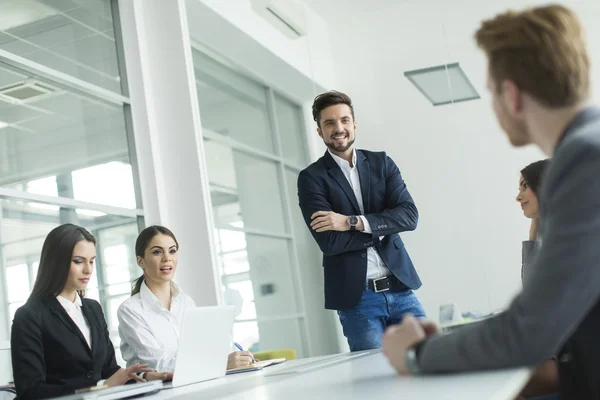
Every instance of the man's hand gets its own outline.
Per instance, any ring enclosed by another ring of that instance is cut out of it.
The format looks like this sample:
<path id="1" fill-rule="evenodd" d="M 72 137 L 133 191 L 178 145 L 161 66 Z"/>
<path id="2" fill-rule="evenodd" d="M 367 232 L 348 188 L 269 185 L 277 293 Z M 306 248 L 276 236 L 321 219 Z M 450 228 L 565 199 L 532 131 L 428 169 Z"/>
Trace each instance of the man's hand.
<path id="1" fill-rule="evenodd" d="M 440 332 L 438 325 L 433 321 L 424 319 L 417 319 L 418 322 L 424 330 L 426 337 L 439 334 Z"/>
<path id="2" fill-rule="evenodd" d="M 405 365 L 405 354 L 409 347 L 422 341 L 428 336 L 436 334 L 439 332 L 437 325 L 431 321 L 419 320 L 408 314 L 399 325 L 392 326 L 387 329 L 383 339 L 383 352 L 392 366 L 397 370 L 399 374 L 407 375 L 410 373 Z"/>
<path id="3" fill-rule="evenodd" d="M 559 374 L 557 362 L 553 359 L 548 359 L 538 364 L 531 378 L 525 387 L 521 392 L 522 399 L 544 396 L 550 394 L 559 392 Z"/>
<path id="4" fill-rule="evenodd" d="M 350 230 L 348 223 L 348 218 L 347 216 L 330 211 L 319 211 L 314 213 L 311 217 L 311 228 L 317 232 L 334 231 L 339 231 L 341 232 Z"/>

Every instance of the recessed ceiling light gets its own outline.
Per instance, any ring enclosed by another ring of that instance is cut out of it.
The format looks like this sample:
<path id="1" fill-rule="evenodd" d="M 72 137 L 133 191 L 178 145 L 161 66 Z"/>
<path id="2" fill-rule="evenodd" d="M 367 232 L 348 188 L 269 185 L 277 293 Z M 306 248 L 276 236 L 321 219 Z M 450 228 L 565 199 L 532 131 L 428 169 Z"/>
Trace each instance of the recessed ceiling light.
<path id="1" fill-rule="evenodd" d="M 458 63 L 454 63 L 405 72 L 404 74 L 427 99 L 435 106 L 442 105 L 471 100 L 480 99 L 479 95 Z"/>

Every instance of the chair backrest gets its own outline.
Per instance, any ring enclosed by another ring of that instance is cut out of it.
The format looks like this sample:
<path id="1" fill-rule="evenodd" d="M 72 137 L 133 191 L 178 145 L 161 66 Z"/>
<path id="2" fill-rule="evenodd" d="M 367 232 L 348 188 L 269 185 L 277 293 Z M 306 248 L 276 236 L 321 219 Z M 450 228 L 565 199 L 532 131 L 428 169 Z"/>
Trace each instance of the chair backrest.
<path id="1" fill-rule="evenodd" d="M 288 360 L 295 360 L 297 357 L 296 351 L 293 349 L 275 349 L 277 350 L 272 350 L 257 352 L 253 353 L 254 357 L 262 361 L 280 358 L 285 358 Z"/>
<path id="2" fill-rule="evenodd" d="M 12 368 L 10 348 L 7 343 L 2 342 L 0 345 L 0 386 L 6 385 L 13 380 Z"/>
<path id="3" fill-rule="evenodd" d="M 12 400 L 16 398 L 16 390 L 12 387 L 0 387 L 0 400 Z"/>

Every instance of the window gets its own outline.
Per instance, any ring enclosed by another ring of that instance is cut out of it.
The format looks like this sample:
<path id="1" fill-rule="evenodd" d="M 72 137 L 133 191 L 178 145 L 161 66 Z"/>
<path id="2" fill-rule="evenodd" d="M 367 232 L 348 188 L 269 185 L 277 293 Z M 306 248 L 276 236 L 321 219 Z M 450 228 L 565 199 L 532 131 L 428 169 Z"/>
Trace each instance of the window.
<path id="1" fill-rule="evenodd" d="M 306 136 L 304 129 L 304 125 L 302 121 L 302 114 L 298 106 L 281 96 L 276 94 L 275 97 L 275 113 L 278 131 L 281 135 L 281 141 L 282 155 L 287 163 L 295 166 L 302 170 L 307 164 L 308 159 L 307 154 L 307 146 L 305 138 Z"/>
<path id="2" fill-rule="evenodd" d="M 193 56 L 199 104 L 202 115 L 202 127 L 222 136 L 261 150 L 271 154 L 275 153 L 275 148 L 269 116 L 267 88 L 226 69 L 216 62 L 198 51 L 194 51 Z"/>
<path id="3" fill-rule="evenodd" d="M 5 298 L 0 315 L 3 321 L 2 326 L 9 327 L 16 311 L 27 300 L 36 278 L 42 245 L 48 233 L 57 226 L 66 221 L 82 226 L 88 230 L 96 237 L 97 243 L 96 252 L 97 256 L 96 267 L 86 290 L 86 297 L 98 300 L 102 304 L 114 344 L 118 347 L 118 335 L 116 319 L 116 310 L 122 301 L 129 297 L 131 288 L 130 281 L 138 274 L 133 247 L 138 233 L 137 218 L 112 214 L 92 215 L 76 213 L 76 209 L 65 206 L 57 206 L 54 210 L 39 208 L 37 204 L 22 200 L 0 199 L 0 259 L 6 267 L 1 269 L 0 301 Z M 5 330 L 3 340 L 8 340 L 8 329 Z"/>
<path id="4" fill-rule="evenodd" d="M 59 89 L 45 98 L 16 101 L 0 91 L 0 120 L 9 124 L 0 130 L 0 186 L 46 196 L 63 197 L 82 201 L 132 209 L 136 208 L 123 107 L 74 91 Z M 5 82 L 17 82 L 31 78 L 36 73 L 20 70 L 0 62 L 0 74 Z M 114 195 L 115 190 L 122 192 L 118 197 Z"/>
<path id="5" fill-rule="evenodd" d="M 233 333 L 234 340 L 253 351 L 285 347 L 294 348 L 300 357 L 307 354 L 306 318 L 298 280 L 299 266 L 295 255 L 298 243 L 293 239 L 292 220 L 297 207 L 289 207 L 298 201 L 287 197 L 286 168 L 297 173 L 305 166 L 306 155 L 305 136 L 300 107 L 270 89 L 220 64 L 194 49 L 193 55 L 213 213 L 215 241 L 225 301 L 236 308 L 236 320 Z"/>
<path id="6" fill-rule="evenodd" d="M 10 320 L 14 319 L 14 314 L 17 308 L 24 304 L 27 299 L 27 294 L 29 291 L 29 280 L 27 264 L 21 264 L 17 265 L 6 267 L 6 280 L 9 284 L 7 288 L 8 296 L 8 303 Z"/>
<path id="7" fill-rule="evenodd" d="M 106 0 L 3 0 L 0 22 L 0 49 L 3 53 L 0 69 L 0 341 L 8 340 L 13 314 L 28 297 L 36 278 L 42 245 L 48 233 L 57 226 L 68 222 L 83 226 L 97 238 L 97 258 L 95 271 L 85 295 L 102 303 L 113 343 L 119 346 L 116 318 L 116 311 L 121 302 L 129 297 L 132 279 L 139 275 L 133 248 L 138 232 L 138 225 L 143 215 L 136 198 L 135 166 L 131 164 L 128 127 L 126 121 L 128 98 L 123 96 L 117 42 L 119 38 L 115 36 L 112 5 L 118 2 Z M 30 61 L 22 63 L 21 57 Z"/>

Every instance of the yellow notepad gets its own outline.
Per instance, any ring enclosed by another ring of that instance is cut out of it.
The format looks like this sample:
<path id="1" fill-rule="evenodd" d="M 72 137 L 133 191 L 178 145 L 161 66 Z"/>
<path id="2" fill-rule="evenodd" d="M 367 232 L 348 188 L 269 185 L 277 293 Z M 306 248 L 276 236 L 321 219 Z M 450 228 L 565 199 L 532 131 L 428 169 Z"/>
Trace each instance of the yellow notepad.
<path id="1" fill-rule="evenodd" d="M 227 374 L 229 374 L 259 370 L 265 367 L 278 364 L 286 361 L 286 358 L 277 358 L 279 359 L 274 359 L 262 361 L 259 361 L 244 367 L 240 367 L 232 369 L 227 369 Z"/>

